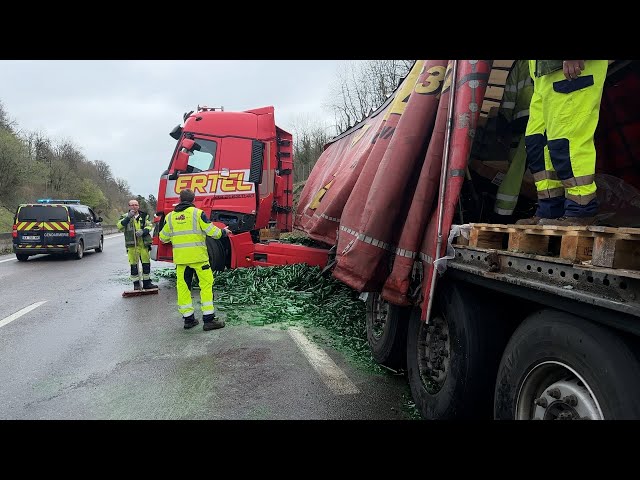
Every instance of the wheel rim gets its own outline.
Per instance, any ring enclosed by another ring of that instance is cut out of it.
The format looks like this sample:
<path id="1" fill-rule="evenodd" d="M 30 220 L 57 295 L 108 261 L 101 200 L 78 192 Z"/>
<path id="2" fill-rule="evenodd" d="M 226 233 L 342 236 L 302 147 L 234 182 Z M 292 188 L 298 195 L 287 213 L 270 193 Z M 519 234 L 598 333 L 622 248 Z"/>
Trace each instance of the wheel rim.
<path id="1" fill-rule="evenodd" d="M 78 257 L 81 258 L 82 258 L 83 254 L 83 245 L 84 244 L 80 243 L 78 245 Z"/>
<path id="2" fill-rule="evenodd" d="M 102 250 L 103 248 L 103 239 L 101 238 L 100 240 L 99 249 Z"/>
<path id="3" fill-rule="evenodd" d="M 389 313 L 389 304 L 382 299 L 380 295 L 376 294 L 372 303 L 372 310 L 371 314 L 372 322 L 372 333 L 375 339 L 379 339 L 383 336 L 385 327 Z"/>
<path id="4" fill-rule="evenodd" d="M 421 379 L 428 393 L 433 394 L 437 393 L 441 389 L 445 382 L 450 368 L 450 363 L 451 351 L 448 324 L 442 316 L 436 315 L 431 320 L 428 325 L 423 323 L 420 328 L 418 342 L 418 366 Z"/>
<path id="5" fill-rule="evenodd" d="M 561 362 L 555 361 L 545 361 L 532 368 L 526 376 L 518 393 L 516 404 L 516 419 L 525 420 L 529 419 L 540 420 L 599 420 L 604 419 L 601 408 L 592 390 L 583 377 L 578 374 L 573 368 Z"/>

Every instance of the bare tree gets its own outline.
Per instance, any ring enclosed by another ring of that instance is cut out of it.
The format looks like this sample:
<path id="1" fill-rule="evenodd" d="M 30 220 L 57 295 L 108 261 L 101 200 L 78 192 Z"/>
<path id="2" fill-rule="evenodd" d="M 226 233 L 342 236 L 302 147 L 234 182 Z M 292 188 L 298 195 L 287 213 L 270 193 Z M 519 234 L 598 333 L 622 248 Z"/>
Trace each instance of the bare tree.
<path id="1" fill-rule="evenodd" d="M 334 114 L 336 134 L 344 131 L 362 120 L 384 103 L 411 69 L 415 60 L 369 60 L 367 61 L 354 61 L 343 64 L 339 67 L 336 80 L 330 86 L 330 96 L 324 106 Z"/>
<path id="2" fill-rule="evenodd" d="M 329 141 L 331 127 L 323 122 L 305 115 L 299 115 L 293 122 L 294 154 L 294 183 L 308 179 L 309 174 L 323 150 L 325 144 Z"/>
<path id="3" fill-rule="evenodd" d="M 110 166 L 109 164 L 102 160 L 95 160 L 93 163 L 98 174 L 98 178 L 105 184 L 109 183 L 109 182 L 113 181 L 113 177 Z"/>

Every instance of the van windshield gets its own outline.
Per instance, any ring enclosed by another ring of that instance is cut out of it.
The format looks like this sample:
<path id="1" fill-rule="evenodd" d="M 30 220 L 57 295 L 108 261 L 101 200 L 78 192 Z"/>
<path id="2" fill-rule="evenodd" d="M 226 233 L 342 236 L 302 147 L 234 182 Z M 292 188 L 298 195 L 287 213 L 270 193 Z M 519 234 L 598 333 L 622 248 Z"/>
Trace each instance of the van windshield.
<path id="1" fill-rule="evenodd" d="M 19 209 L 17 221 L 68 221 L 67 208 L 60 206 L 47 206 L 35 205 L 33 206 L 23 206 Z"/>

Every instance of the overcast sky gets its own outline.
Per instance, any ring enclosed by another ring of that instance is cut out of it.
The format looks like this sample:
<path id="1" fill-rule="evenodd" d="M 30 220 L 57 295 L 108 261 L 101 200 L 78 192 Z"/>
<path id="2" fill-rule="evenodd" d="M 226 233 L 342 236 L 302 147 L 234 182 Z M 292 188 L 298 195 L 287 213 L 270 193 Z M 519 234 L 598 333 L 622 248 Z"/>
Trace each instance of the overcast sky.
<path id="1" fill-rule="evenodd" d="M 110 164 L 114 176 L 126 179 L 135 194 L 157 196 L 159 176 L 167 166 L 176 142 L 168 134 L 178 124 L 182 124 L 182 115 L 200 105 L 224 106 L 225 110 L 237 111 L 273 105 L 277 125 L 291 132 L 298 118 L 317 118 L 330 124 L 333 116 L 321 106 L 328 100 L 330 86 L 337 78 L 340 61 L 310 60 L 222 60 L 218 61 L 118 60 L 74 60 L 70 61 L 0 60 L 0 99 L 8 116 L 23 131 L 40 131 L 55 142 L 64 139 L 70 140 L 90 160 L 102 160 Z"/>

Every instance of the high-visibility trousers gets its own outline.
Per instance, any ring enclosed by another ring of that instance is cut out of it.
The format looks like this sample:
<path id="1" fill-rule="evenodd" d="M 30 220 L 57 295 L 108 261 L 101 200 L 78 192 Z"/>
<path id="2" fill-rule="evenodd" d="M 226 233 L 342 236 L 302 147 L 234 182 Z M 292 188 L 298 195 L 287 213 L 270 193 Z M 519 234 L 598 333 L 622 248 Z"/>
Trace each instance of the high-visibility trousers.
<path id="1" fill-rule="evenodd" d="M 143 245 L 138 245 L 135 247 L 127 247 L 127 254 L 131 270 L 130 278 L 133 282 L 139 280 L 138 262 L 141 262 L 143 271 L 142 280 L 150 280 L 150 259 L 149 250 Z"/>
<path id="2" fill-rule="evenodd" d="M 207 315 L 214 313 L 213 298 L 213 291 L 212 289 L 214 281 L 213 273 L 208 261 L 188 264 L 176 264 L 178 310 L 183 317 L 187 317 L 194 313 L 194 309 L 191 294 L 189 287 L 192 276 L 190 275 L 185 276 L 185 272 L 188 266 L 197 272 L 200 288 L 200 294 L 202 314 Z"/>
<path id="3" fill-rule="evenodd" d="M 524 175 L 526 164 L 526 155 L 524 135 L 521 135 L 520 139 L 516 147 L 511 149 L 510 154 L 510 165 L 497 191 L 496 200 L 494 207 L 494 213 L 505 216 L 512 215 L 517 203 Z"/>
<path id="4" fill-rule="evenodd" d="M 607 60 L 585 60 L 585 69 L 578 78 L 570 81 L 565 78 L 562 69 L 535 79 L 535 60 L 529 60 L 530 75 L 534 81 L 534 91 L 530 106 L 530 114 L 525 135 L 527 165 L 533 175 L 538 193 L 538 207 L 536 215 L 543 218 L 572 217 L 586 217 L 595 215 L 598 208 L 595 179 L 596 152 L 594 142 L 594 134 L 598 123 L 600 103 L 608 65 Z"/>

